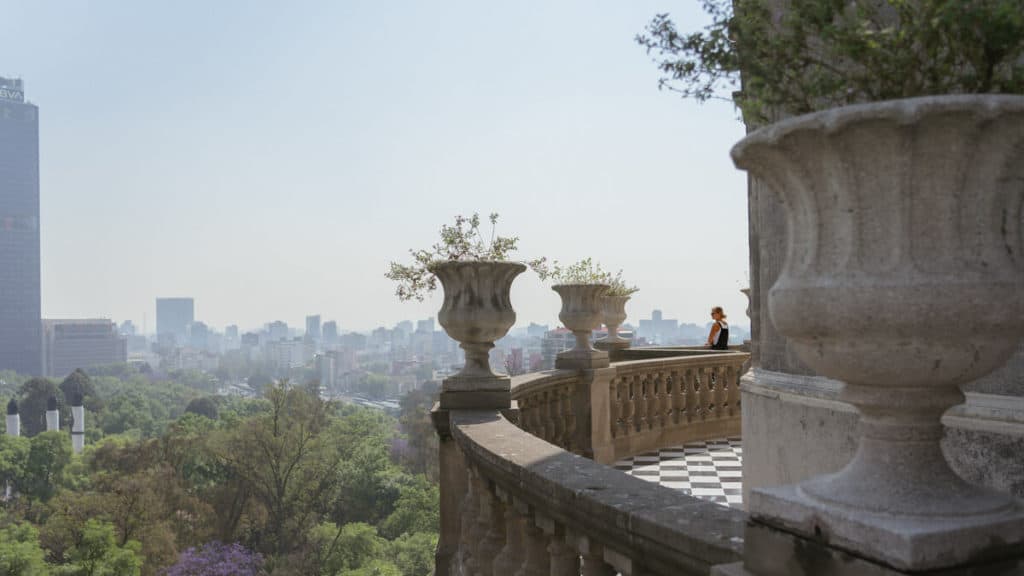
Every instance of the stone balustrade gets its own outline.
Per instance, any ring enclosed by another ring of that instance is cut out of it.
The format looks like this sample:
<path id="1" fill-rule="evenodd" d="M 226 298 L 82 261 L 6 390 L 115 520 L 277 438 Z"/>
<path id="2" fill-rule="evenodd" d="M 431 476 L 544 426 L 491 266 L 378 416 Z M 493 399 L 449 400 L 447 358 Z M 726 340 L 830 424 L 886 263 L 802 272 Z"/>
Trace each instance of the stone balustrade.
<path id="1" fill-rule="evenodd" d="M 479 576 L 608 576 L 707 575 L 714 565 L 739 561 L 742 555 L 745 513 L 701 500 L 632 477 L 550 444 L 514 425 L 501 411 L 434 411 L 442 441 L 442 527 L 437 560 L 437 575 Z"/>
<path id="2" fill-rule="evenodd" d="M 741 352 L 711 352 L 691 349 L 641 349 L 627 353 L 639 355 L 648 355 L 648 359 L 617 362 L 607 369 L 578 371 L 560 370 L 526 375 L 515 378 L 512 383 L 512 397 L 519 405 L 519 426 L 532 434 L 564 449 L 606 463 L 628 456 L 686 442 L 741 435 L 739 379 L 749 355 Z"/>

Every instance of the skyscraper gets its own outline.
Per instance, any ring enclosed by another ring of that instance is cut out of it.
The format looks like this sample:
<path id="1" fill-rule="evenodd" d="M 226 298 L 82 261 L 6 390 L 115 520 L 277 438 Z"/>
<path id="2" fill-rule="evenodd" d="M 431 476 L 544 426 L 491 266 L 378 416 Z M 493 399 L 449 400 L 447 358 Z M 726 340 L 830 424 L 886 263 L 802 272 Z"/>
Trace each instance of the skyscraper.
<path id="1" fill-rule="evenodd" d="M 194 320 L 194 300 L 190 298 L 156 298 L 157 316 L 157 331 L 158 341 L 170 343 L 180 346 L 187 344 L 188 327 Z"/>
<path id="2" fill-rule="evenodd" d="M 40 279 L 39 174 L 38 107 L 25 101 L 22 79 L 0 78 L 0 277 L 0 368 L 33 375 L 42 375 Z"/>
<path id="3" fill-rule="evenodd" d="M 305 322 L 306 324 L 306 336 L 311 338 L 316 341 L 321 340 L 321 317 L 319 314 L 313 315 L 306 316 Z"/>

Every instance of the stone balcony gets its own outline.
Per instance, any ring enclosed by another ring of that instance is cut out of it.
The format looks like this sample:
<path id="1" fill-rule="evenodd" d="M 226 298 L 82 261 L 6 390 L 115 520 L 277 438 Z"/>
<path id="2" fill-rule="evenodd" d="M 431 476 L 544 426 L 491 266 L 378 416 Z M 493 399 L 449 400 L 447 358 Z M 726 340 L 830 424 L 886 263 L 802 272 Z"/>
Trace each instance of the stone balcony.
<path id="1" fill-rule="evenodd" d="M 755 427 L 747 431 L 754 457 L 744 463 L 743 475 L 761 486 L 780 464 L 796 471 L 798 456 L 781 444 L 796 444 L 805 455 L 805 475 L 818 474 L 845 457 L 835 439 L 853 435 L 856 425 L 847 417 L 851 410 L 829 398 L 828 413 L 810 410 L 825 401 L 818 390 L 802 399 L 791 389 L 769 400 L 764 372 L 745 375 L 749 355 L 741 352 L 712 353 L 698 348 L 621 350 L 609 368 L 584 370 L 553 370 L 512 378 L 512 408 L 504 410 L 435 410 L 434 418 L 441 440 L 442 527 L 437 556 L 437 575 L 745 575 L 741 563 L 751 556 L 780 559 L 777 574 L 901 575 L 820 543 L 811 543 L 755 523 L 742 508 L 691 496 L 682 484 L 635 477 L 621 469 L 624 460 L 633 462 L 632 473 L 637 474 L 647 455 L 669 447 L 742 436 L 744 417 Z M 977 411 L 969 394 L 968 405 L 951 413 L 945 421 L 955 443 L 960 431 L 1004 427 L 1003 443 L 1018 446 L 1024 426 L 1016 412 L 1010 416 Z M 978 462 L 977 443 L 947 446 L 952 461 Z M 989 467 L 1001 466 L 1001 478 L 1021 476 L 1018 456 L 1003 460 L 988 458 Z M 985 564 L 979 571 L 948 574 L 1017 574 L 1015 565 Z M 816 558 L 823 563 L 817 568 L 792 568 L 801 559 Z M 964 476 L 978 476 L 977 465 L 957 470 Z M 768 452 L 778 453 L 773 466 Z M 816 449 L 813 436 L 822 441 Z"/>
<path id="2" fill-rule="evenodd" d="M 442 534 L 438 552 L 437 574 L 503 575 L 708 574 L 712 566 L 741 560 L 745 513 L 631 476 L 607 465 L 619 460 L 669 446 L 741 435 L 739 380 L 748 354 L 740 352 L 711 353 L 701 350 L 637 350 L 625 352 L 608 368 L 589 370 L 558 370 L 520 376 L 512 380 L 513 408 L 505 411 L 435 411 L 435 420 L 442 439 Z"/>

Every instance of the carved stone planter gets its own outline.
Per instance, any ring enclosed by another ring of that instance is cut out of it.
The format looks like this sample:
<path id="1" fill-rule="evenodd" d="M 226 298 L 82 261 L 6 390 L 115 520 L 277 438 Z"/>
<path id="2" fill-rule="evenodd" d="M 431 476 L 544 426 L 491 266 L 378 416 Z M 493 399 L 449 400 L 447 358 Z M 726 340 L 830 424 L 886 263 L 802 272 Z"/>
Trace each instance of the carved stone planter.
<path id="1" fill-rule="evenodd" d="M 1024 335 L 1024 247 L 1021 218 L 1024 195 L 1024 96 L 970 96 L 922 98 L 846 107 L 791 119 L 752 133 L 731 151 L 736 165 L 768 183 L 782 201 L 787 215 L 789 242 L 784 268 L 768 297 L 772 321 L 811 369 L 846 383 L 841 397 L 860 411 L 860 443 L 855 457 L 842 471 L 792 486 L 754 490 L 749 506 L 754 518 L 907 571 L 957 566 L 981 555 L 998 555 L 1024 543 L 1024 507 L 1010 496 L 967 484 L 949 468 L 940 449 L 942 413 L 964 400 L 958 387 L 1003 365 Z"/>
<path id="2" fill-rule="evenodd" d="M 618 336 L 618 330 L 627 317 L 625 306 L 631 296 L 604 296 L 602 300 L 602 312 L 603 322 L 608 331 L 607 336 L 596 341 L 594 346 L 601 350 L 611 352 L 628 348 L 631 344 L 629 340 Z"/>
<path id="3" fill-rule="evenodd" d="M 598 351 L 591 346 L 591 330 L 601 317 L 604 293 L 610 288 L 606 284 L 572 284 L 570 285 L 558 285 L 551 287 L 561 296 L 562 306 L 559 318 L 568 329 L 573 332 L 577 342 L 573 349 L 559 353 L 556 358 L 556 368 L 581 369 L 603 368 L 610 365 L 608 352 Z"/>
<path id="4" fill-rule="evenodd" d="M 465 354 L 465 365 L 461 371 L 443 381 L 440 402 L 442 409 L 472 408 L 507 408 L 510 404 L 510 377 L 493 373 L 489 363 L 489 352 L 494 346 L 494 341 L 504 336 L 515 322 L 516 316 L 509 299 L 512 281 L 527 268 L 523 264 L 510 262 L 468 261 L 464 262 L 447 262 L 436 265 L 432 270 L 442 283 L 444 294 L 444 302 L 438 314 L 438 321 L 450 337 L 459 342 Z"/>

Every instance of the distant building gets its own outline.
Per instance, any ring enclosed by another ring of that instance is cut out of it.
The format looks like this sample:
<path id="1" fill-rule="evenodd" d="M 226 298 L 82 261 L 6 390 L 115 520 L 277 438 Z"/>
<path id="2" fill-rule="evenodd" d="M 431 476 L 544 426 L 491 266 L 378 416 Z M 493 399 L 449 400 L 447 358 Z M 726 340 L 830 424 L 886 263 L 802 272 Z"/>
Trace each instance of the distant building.
<path id="1" fill-rule="evenodd" d="M 367 349 L 367 341 L 368 339 L 366 335 L 352 332 L 340 336 L 341 347 L 353 351 L 359 351 Z"/>
<path id="2" fill-rule="evenodd" d="M 136 334 L 136 328 L 134 324 L 131 320 L 125 320 L 120 324 L 119 329 L 119 334 L 127 336 L 132 336 Z"/>
<path id="3" fill-rule="evenodd" d="M 266 348 L 269 362 L 272 368 L 279 372 L 283 372 L 293 368 L 298 368 L 305 365 L 305 355 L 306 349 L 302 338 L 275 340 L 268 343 Z"/>
<path id="4" fill-rule="evenodd" d="M 274 321 L 268 325 L 267 329 L 268 331 L 268 340 L 271 342 L 286 340 L 289 338 L 289 332 L 288 325 L 282 321 Z"/>
<path id="5" fill-rule="evenodd" d="M 535 338 L 542 339 L 548 331 L 548 325 L 542 325 L 531 322 L 527 328 L 527 338 Z"/>
<path id="6" fill-rule="evenodd" d="M 225 328 L 223 341 L 224 349 L 227 350 L 237 350 L 240 346 L 239 333 L 239 329 L 237 325 L 230 325 Z"/>
<path id="7" fill-rule="evenodd" d="M 202 322 L 193 322 L 188 325 L 188 345 L 193 348 L 199 350 L 208 350 L 211 333 L 208 326 Z"/>
<path id="8" fill-rule="evenodd" d="M 517 375 L 525 373 L 524 366 L 523 348 L 512 348 L 510 354 L 507 356 L 506 363 L 509 375 Z"/>
<path id="9" fill-rule="evenodd" d="M 321 316 L 318 314 L 305 317 L 306 330 L 305 335 L 311 338 L 316 342 L 320 342 L 322 338 L 321 327 Z"/>
<path id="10" fill-rule="evenodd" d="M 157 324 L 157 336 L 160 343 L 181 346 L 186 345 L 188 341 L 188 326 L 195 321 L 194 298 L 156 298 Z"/>
<path id="11" fill-rule="evenodd" d="M 575 345 L 575 337 L 572 332 L 564 328 L 557 328 L 546 333 L 542 341 L 541 353 L 543 360 L 543 370 L 549 370 L 554 369 L 557 356 L 559 352 L 573 348 Z"/>
<path id="12" fill-rule="evenodd" d="M 323 346 L 326 348 L 335 348 L 338 344 L 338 337 L 339 335 L 336 321 L 328 321 L 323 324 L 322 329 Z"/>
<path id="13" fill-rule="evenodd" d="M 0 78 L 0 370 L 6 369 L 29 375 L 43 374 L 41 346 L 40 241 L 38 107 L 25 101 L 23 80 Z"/>
<path id="14" fill-rule="evenodd" d="M 319 382 L 321 386 L 329 389 L 335 386 L 337 374 L 337 352 L 333 351 L 327 351 L 316 356 L 316 365 Z"/>
<path id="15" fill-rule="evenodd" d="M 417 321 L 416 326 L 416 333 L 425 333 L 430 334 L 434 332 L 435 328 L 435 321 L 433 317 L 431 317 L 424 320 Z"/>
<path id="16" fill-rule="evenodd" d="M 248 332 L 241 335 L 240 343 L 243 348 L 258 348 L 260 344 L 260 337 L 258 333 Z"/>
<path id="17" fill-rule="evenodd" d="M 679 337 L 679 325 L 678 320 L 672 319 L 663 319 L 661 310 L 652 310 L 652 319 L 643 319 L 639 320 L 639 326 L 637 330 L 637 337 L 642 337 L 649 341 L 660 344 L 666 344 L 674 342 Z"/>
<path id="18" fill-rule="evenodd" d="M 78 368 L 86 368 L 127 362 L 127 338 L 119 334 L 114 323 L 106 319 L 66 320 L 48 319 L 43 321 L 43 340 L 44 376 L 54 378 L 63 378 Z"/>

